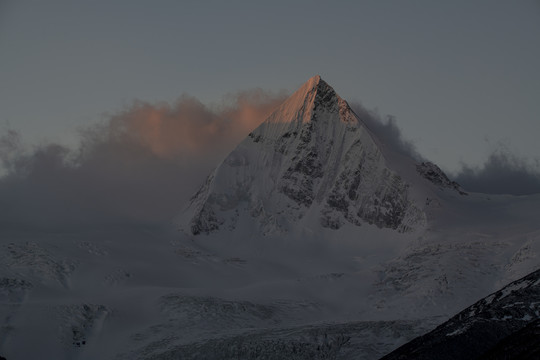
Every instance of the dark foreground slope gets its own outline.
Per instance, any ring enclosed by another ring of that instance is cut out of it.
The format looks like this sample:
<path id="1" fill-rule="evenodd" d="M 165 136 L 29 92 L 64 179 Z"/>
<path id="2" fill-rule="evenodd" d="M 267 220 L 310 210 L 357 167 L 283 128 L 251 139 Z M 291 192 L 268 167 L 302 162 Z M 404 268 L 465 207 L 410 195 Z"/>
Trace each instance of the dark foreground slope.
<path id="1" fill-rule="evenodd" d="M 382 358 L 382 360 L 407 359 L 538 359 L 540 355 L 540 269 L 520 279 L 476 303 L 458 314 L 429 333 L 415 339 Z"/>
<path id="2" fill-rule="evenodd" d="M 522 359 L 540 359 L 540 319 L 537 319 L 529 324 L 524 328 L 513 334 L 505 338 L 498 343 L 491 349 L 478 359 L 480 360 L 496 360 L 511 359 L 515 360 Z"/>

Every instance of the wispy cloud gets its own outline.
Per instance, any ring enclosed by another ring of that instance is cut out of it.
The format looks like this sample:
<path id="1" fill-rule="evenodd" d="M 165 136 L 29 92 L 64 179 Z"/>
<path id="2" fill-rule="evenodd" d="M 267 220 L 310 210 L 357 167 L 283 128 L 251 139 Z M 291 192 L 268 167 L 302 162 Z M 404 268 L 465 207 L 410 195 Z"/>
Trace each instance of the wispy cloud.
<path id="1" fill-rule="evenodd" d="M 395 151 L 419 161 L 424 159 L 417 150 L 413 142 L 404 138 L 400 128 L 398 127 L 396 118 L 392 116 L 387 116 L 384 120 L 377 111 L 373 111 L 366 108 L 361 104 L 357 102 L 354 102 L 349 104 L 353 110 L 361 120 L 378 138 Z"/>

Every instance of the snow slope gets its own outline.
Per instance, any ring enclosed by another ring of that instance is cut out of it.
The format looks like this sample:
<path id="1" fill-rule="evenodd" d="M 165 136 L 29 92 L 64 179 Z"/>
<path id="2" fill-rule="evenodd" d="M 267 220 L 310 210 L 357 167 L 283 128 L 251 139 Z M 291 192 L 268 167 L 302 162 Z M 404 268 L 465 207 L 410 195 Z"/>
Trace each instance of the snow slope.
<path id="1" fill-rule="evenodd" d="M 330 86 L 316 76 L 310 80 L 256 129 L 215 170 L 178 220 L 185 231 L 179 233 L 174 226 L 97 226 L 91 229 L 17 230 L 0 229 L 0 355 L 8 359 L 33 358 L 78 359 L 270 358 L 323 359 L 376 359 L 446 320 L 478 299 L 539 268 L 540 230 L 537 213 L 540 208 L 540 195 L 515 197 L 465 193 L 433 164 L 419 164 L 388 147 L 362 123 Z"/>

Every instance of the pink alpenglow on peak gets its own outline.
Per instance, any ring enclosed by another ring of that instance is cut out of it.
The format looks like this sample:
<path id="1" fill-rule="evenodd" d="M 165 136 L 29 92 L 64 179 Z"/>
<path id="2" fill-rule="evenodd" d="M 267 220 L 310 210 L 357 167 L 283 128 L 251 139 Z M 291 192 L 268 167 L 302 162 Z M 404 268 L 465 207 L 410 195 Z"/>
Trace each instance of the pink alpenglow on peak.
<path id="1" fill-rule="evenodd" d="M 267 122 L 299 122 L 304 123 L 312 120 L 313 111 L 317 104 L 331 105 L 343 110 L 350 109 L 345 100 L 341 99 L 337 94 L 332 87 L 327 84 L 318 74 L 311 78 L 294 93 L 273 113 L 268 118 Z M 353 120 L 350 118 L 342 118 L 341 120 L 347 122 Z"/>

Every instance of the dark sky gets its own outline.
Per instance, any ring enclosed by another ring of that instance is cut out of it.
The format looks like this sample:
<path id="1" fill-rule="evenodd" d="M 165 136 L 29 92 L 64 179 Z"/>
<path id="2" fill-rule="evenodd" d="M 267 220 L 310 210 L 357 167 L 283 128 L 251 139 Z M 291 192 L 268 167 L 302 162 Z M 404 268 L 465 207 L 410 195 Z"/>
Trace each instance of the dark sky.
<path id="1" fill-rule="evenodd" d="M 235 1 L 160 1 L 156 3 L 138 0 L 72 2 L 68 1 L 2 0 L 0 5 L 0 125 L 19 130 L 28 143 L 51 141 L 76 147 L 78 130 L 122 110 L 136 99 L 147 102 L 173 102 L 184 93 L 190 94 L 209 106 L 220 105 L 225 94 L 257 88 L 278 92 L 283 89 L 291 93 L 309 78 L 319 73 L 344 98 L 395 116 L 405 136 L 416 144 L 418 151 L 447 170 L 457 171 L 463 163 L 480 167 L 501 142 L 515 154 L 535 158 L 540 157 L 539 127 L 540 95 L 540 6 L 538 1 L 467 0 L 449 1 L 283 1 L 261 2 Z"/>

